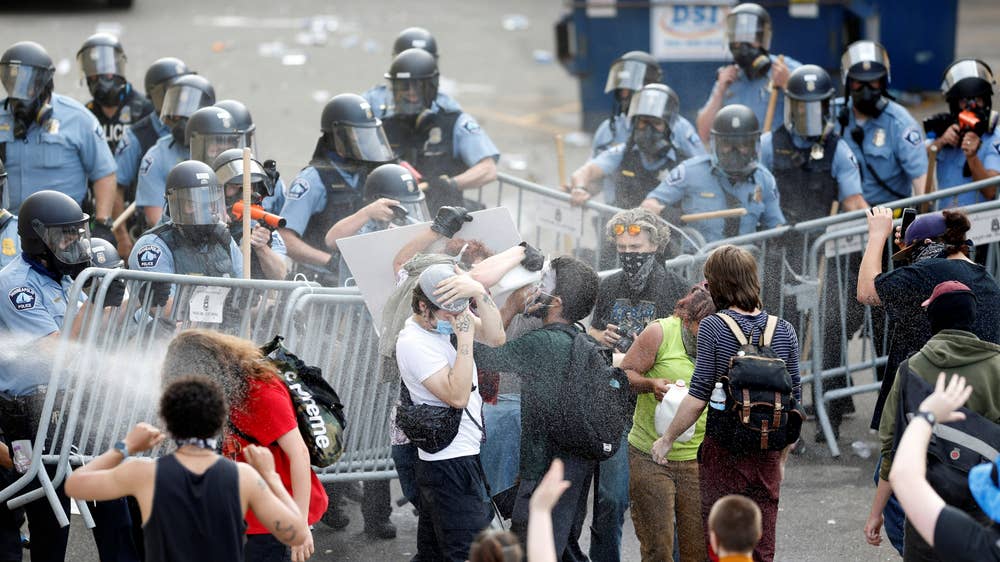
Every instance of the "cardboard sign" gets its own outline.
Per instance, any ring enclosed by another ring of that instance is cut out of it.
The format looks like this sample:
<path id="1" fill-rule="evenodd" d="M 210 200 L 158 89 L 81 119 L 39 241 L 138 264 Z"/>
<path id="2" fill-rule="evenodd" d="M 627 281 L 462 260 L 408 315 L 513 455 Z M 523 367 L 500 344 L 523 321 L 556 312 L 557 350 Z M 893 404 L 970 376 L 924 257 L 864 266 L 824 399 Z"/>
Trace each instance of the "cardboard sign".
<path id="1" fill-rule="evenodd" d="M 682 60 L 695 61 L 730 60 L 730 56 L 725 33 L 725 19 L 736 0 L 702 0 L 695 3 L 654 3 L 650 8 L 650 29 L 651 53 L 657 60 Z"/>
<path id="2" fill-rule="evenodd" d="M 360 290 L 377 329 L 381 325 L 382 311 L 384 304 L 396 286 L 397 272 L 393 270 L 393 262 L 397 253 L 416 236 L 427 231 L 429 222 L 349 237 L 337 240 L 337 245 L 349 267 L 356 283 Z M 455 236 L 457 238 L 478 240 L 496 253 L 507 249 L 522 242 L 508 208 L 499 207 L 471 213 L 474 220 L 465 224 Z M 437 247 L 433 246 L 423 253 L 436 251 Z"/>

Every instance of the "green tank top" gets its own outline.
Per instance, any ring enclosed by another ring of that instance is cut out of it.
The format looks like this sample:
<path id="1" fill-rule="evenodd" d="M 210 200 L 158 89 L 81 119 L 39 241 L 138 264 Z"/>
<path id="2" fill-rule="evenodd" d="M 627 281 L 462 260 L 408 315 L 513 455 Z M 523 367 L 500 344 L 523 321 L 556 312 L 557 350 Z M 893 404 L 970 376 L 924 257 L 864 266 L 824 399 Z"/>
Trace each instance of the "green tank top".
<path id="1" fill-rule="evenodd" d="M 682 322 L 677 316 L 657 320 L 663 332 L 663 337 L 652 368 L 643 375 L 647 378 L 668 379 L 673 381 L 682 380 L 689 385 L 694 369 L 694 364 L 686 353 L 682 340 Z M 633 426 L 628 436 L 629 444 L 644 452 L 650 453 L 653 442 L 660 437 L 655 431 L 654 413 L 658 403 L 653 393 L 638 394 L 634 415 Z M 680 461 L 696 460 L 698 449 L 704 437 L 707 415 L 704 410 L 696 423 L 694 436 L 689 442 L 675 442 L 667 460 Z"/>

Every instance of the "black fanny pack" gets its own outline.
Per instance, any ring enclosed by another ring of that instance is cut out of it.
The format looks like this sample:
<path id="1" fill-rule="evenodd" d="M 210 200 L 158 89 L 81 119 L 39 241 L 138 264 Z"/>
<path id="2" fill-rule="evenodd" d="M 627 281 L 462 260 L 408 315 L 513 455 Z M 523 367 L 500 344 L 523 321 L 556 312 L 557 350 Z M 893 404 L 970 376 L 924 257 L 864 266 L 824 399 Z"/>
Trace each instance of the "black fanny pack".
<path id="1" fill-rule="evenodd" d="M 400 395 L 401 403 L 397 406 L 396 425 L 412 443 L 420 449 L 432 454 L 440 451 L 450 445 L 457 435 L 463 414 L 468 416 L 485 437 L 484 429 L 466 409 L 459 409 L 446 406 L 438 406 L 427 404 L 414 404 L 405 383 L 400 381 Z"/>

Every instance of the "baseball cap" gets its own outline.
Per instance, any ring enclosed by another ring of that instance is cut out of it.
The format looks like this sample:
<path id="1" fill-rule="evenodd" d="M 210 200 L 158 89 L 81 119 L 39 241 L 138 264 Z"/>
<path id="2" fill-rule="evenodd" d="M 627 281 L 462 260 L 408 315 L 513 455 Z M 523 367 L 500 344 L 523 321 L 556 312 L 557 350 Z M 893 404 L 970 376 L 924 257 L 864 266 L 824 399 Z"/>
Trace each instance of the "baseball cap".
<path id="1" fill-rule="evenodd" d="M 450 278 L 456 276 L 454 266 L 450 264 L 436 264 L 428 267 L 420 274 L 418 282 L 419 286 L 423 292 L 434 305 L 447 312 L 456 313 L 461 312 L 467 308 L 469 304 L 469 299 L 465 298 L 459 299 L 445 306 L 441 305 L 441 298 L 433 294 L 437 288 L 437 285 L 442 281 Z"/>
<path id="2" fill-rule="evenodd" d="M 892 255 L 892 259 L 897 261 L 907 256 L 915 249 L 914 242 L 919 242 L 928 239 L 933 239 L 943 235 L 946 230 L 945 218 L 941 212 L 918 215 L 909 226 L 904 234 L 903 241 L 904 248 Z"/>
<path id="3" fill-rule="evenodd" d="M 1000 485 L 998 485 L 998 463 L 1000 463 L 1000 456 L 994 462 L 977 465 L 970 470 L 968 478 L 968 485 L 973 497 L 984 513 L 994 521 L 1000 522 Z"/>
<path id="4" fill-rule="evenodd" d="M 945 281 L 935 286 L 930 297 L 921 303 L 921 307 L 927 307 L 938 298 L 943 295 L 951 293 L 962 292 L 973 294 L 970 288 L 959 281 L 951 280 L 949 281 Z"/>

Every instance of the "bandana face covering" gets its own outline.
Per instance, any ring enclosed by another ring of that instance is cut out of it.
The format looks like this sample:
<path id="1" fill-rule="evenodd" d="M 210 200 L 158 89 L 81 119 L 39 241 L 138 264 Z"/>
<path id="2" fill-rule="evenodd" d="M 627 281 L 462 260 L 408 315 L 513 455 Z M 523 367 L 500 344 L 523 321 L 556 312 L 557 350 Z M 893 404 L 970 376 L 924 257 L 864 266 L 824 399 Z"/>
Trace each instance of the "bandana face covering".
<path id="1" fill-rule="evenodd" d="M 620 252 L 619 259 L 628 285 L 634 292 L 643 289 L 655 263 L 656 252 Z"/>
<path id="2" fill-rule="evenodd" d="M 924 245 L 919 251 L 911 263 L 916 263 L 925 259 L 942 257 L 941 254 L 945 251 L 946 247 L 945 244 L 938 242 L 931 242 L 931 243 Z"/>

